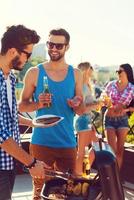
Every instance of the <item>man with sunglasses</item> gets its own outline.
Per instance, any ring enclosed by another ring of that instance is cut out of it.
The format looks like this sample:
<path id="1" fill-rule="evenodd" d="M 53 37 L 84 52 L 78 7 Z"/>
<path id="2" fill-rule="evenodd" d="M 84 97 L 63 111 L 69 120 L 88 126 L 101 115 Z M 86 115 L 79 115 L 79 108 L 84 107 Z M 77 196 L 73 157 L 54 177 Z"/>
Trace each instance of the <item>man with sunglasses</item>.
<path id="1" fill-rule="evenodd" d="M 38 127 L 34 129 L 31 142 L 30 149 L 31 153 L 38 159 L 43 161 L 55 169 L 61 171 L 66 171 L 70 169 L 73 173 L 74 172 L 76 157 L 76 140 L 74 132 L 73 123 L 74 116 L 82 102 L 82 78 L 81 74 L 79 70 L 66 63 L 65 59 L 65 55 L 69 48 L 70 35 L 67 31 L 61 28 L 62 29 L 54 29 L 50 31 L 47 43 L 48 53 L 50 58 L 49 61 L 32 68 L 28 71 L 25 77 L 25 81 L 23 90 L 22 94 L 22 98 L 19 107 L 20 111 L 36 111 L 36 117 L 46 114 L 52 114 L 64 117 L 64 119 L 56 125 L 51 127 L 45 128 Z M 33 178 L 34 188 L 34 200 L 40 200 L 40 194 L 44 181 L 40 179 Z M 43 94 L 43 77 L 47 75 L 49 89 L 51 94 Z M 34 96 L 34 101 L 31 101 L 32 96 Z M 50 107 L 47 106 L 51 103 Z"/>
<path id="2" fill-rule="evenodd" d="M 12 74 L 12 69 L 18 70 L 22 70 L 24 65 L 28 60 L 31 54 L 34 45 L 38 42 L 40 38 L 35 31 L 31 30 L 27 28 L 22 25 L 13 26 L 9 27 L 2 37 L 1 42 L 0 67 L 0 200 L 10 200 L 11 198 L 15 177 L 15 158 L 21 162 L 28 168 L 31 175 L 35 177 L 36 176 L 41 177 L 39 178 L 44 178 L 44 167 L 46 166 L 43 162 L 37 161 L 34 157 L 30 155 L 26 152 L 20 147 L 20 141 L 19 128 L 18 121 L 23 124 L 30 126 L 32 121 L 22 117 L 18 118 L 18 114 L 16 101 L 15 94 L 15 77 L 13 73 Z"/>

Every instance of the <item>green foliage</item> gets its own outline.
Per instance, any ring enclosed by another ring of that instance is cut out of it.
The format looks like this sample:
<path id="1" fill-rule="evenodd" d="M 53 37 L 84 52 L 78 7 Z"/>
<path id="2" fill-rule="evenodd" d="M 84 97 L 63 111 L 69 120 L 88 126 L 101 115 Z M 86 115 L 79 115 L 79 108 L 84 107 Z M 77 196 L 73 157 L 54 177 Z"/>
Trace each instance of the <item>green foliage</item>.
<path id="1" fill-rule="evenodd" d="M 134 144 L 134 134 L 128 134 L 126 140 L 126 142 L 133 144 Z M 129 121 L 129 125 L 131 128 L 134 124 L 134 112 L 130 117 L 128 121 Z"/>
<path id="2" fill-rule="evenodd" d="M 22 81 L 25 74 L 27 70 L 31 67 L 32 67 L 31 62 L 27 62 L 24 66 L 22 71 L 20 71 L 20 73 L 18 75 L 19 80 Z"/>
<path id="3" fill-rule="evenodd" d="M 31 59 L 31 64 L 32 66 L 36 66 L 37 64 L 47 61 L 43 59 L 43 58 L 39 56 Z"/>
<path id="4" fill-rule="evenodd" d="M 134 144 L 134 135 L 132 135 L 128 134 L 126 140 L 126 142 L 133 144 Z"/>
<path id="5" fill-rule="evenodd" d="M 22 71 L 18 74 L 18 77 L 20 81 L 23 81 L 23 79 L 27 70 L 32 67 L 38 65 L 40 63 L 42 63 L 46 61 L 46 60 L 41 57 L 36 57 L 31 59 L 30 59 L 24 66 Z"/>
<path id="6" fill-rule="evenodd" d="M 129 121 L 130 128 L 133 124 L 134 126 L 134 113 L 130 116 Z"/>

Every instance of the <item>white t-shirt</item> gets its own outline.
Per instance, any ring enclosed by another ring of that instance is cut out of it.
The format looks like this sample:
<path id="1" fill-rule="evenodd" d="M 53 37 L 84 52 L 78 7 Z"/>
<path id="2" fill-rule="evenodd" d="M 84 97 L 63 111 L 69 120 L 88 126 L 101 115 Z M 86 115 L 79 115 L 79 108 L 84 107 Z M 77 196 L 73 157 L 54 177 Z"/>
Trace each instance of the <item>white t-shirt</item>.
<path id="1" fill-rule="evenodd" d="M 8 102 L 10 110 L 11 115 L 12 117 L 12 93 L 11 82 L 9 76 L 7 76 L 9 77 L 5 80 L 7 85 L 7 94 Z"/>

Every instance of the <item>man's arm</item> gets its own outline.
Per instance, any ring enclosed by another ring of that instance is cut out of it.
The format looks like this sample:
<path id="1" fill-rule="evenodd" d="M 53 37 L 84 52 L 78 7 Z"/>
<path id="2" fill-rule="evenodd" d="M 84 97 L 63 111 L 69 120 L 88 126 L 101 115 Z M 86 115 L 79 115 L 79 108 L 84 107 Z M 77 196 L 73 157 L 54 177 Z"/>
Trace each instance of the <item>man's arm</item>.
<path id="1" fill-rule="evenodd" d="M 74 67 L 75 83 L 75 95 L 72 99 L 68 99 L 67 101 L 69 106 L 73 108 L 74 112 L 79 115 L 82 115 L 84 112 L 84 108 L 85 108 L 83 100 L 83 78 L 80 70 L 75 68 Z"/>
<path id="2" fill-rule="evenodd" d="M 36 67 L 32 67 L 34 68 L 30 68 L 27 72 L 24 78 L 24 86 L 21 94 L 21 98 L 19 104 L 18 103 L 19 109 L 19 111 L 22 112 L 31 112 L 39 109 L 39 102 L 36 102 L 32 101 L 33 93 L 34 93 L 37 82 L 38 72 L 38 68 Z"/>
<path id="3" fill-rule="evenodd" d="M 4 141 L 0 146 L 0 147 L 10 155 L 12 156 L 24 164 L 24 165 L 29 166 L 33 163 L 34 160 L 35 159 L 20 147 L 19 146 L 13 139 L 11 136 L 10 138 Z M 36 177 L 44 178 L 45 177 L 45 173 L 44 169 L 45 167 L 48 168 L 48 166 L 44 163 L 40 161 L 37 161 L 34 166 L 30 169 L 29 170 L 29 171 L 31 175 L 31 176 Z"/>
<path id="4" fill-rule="evenodd" d="M 86 104 L 84 103 L 83 98 L 83 79 L 81 71 L 77 69 L 74 69 L 75 77 L 75 97 L 73 99 L 69 100 L 68 101 L 69 106 L 72 107 L 76 114 L 81 115 L 85 113 L 86 112 L 96 109 L 98 105 L 98 103 Z"/>
<path id="5" fill-rule="evenodd" d="M 19 111 L 22 112 L 30 112 L 35 111 L 42 108 L 47 107 L 48 103 L 52 102 L 51 101 L 51 94 L 43 93 L 40 94 L 38 98 L 38 102 L 35 102 L 32 100 L 33 94 L 36 88 L 38 76 L 38 68 L 36 67 L 32 67 L 34 68 L 30 68 L 30 70 L 28 70 L 24 78 L 24 86 L 21 94 L 21 98 L 19 104 L 18 103 Z"/>
<path id="6" fill-rule="evenodd" d="M 18 113 L 19 123 L 20 125 L 29 126 L 30 127 L 34 127 L 33 122 L 32 124 L 32 119 L 27 118 L 19 114 Z"/>
<path id="7" fill-rule="evenodd" d="M 10 137 L 8 139 L 4 141 L 1 145 L 1 148 L 5 150 L 4 151 L 8 152 L 7 153 L 15 158 L 21 162 L 26 165 L 28 165 L 33 161 L 33 157 L 28 154 L 21 148 L 19 146 L 13 139 L 14 138 Z"/>

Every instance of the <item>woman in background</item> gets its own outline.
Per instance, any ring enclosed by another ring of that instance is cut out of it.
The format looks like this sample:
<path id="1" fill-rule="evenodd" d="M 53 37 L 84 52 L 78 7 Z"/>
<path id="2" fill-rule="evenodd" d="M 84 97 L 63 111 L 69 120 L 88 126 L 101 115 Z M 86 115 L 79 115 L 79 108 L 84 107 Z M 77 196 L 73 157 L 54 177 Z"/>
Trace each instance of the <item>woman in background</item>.
<path id="1" fill-rule="evenodd" d="M 121 168 L 123 159 L 124 145 L 127 134 L 129 129 L 128 120 L 128 116 L 126 112 L 131 111 L 133 111 L 133 107 L 127 108 L 134 97 L 134 79 L 132 67 L 128 64 L 124 64 L 120 65 L 119 70 L 116 71 L 118 75 L 118 80 L 115 80 L 108 83 L 106 87 L 105 92 L 107 93 L 108 97 L 110 97 L 112 105 L 110 108 L 108 108 L 105 114 L 104 123 L 106 131 L 106 134 L 108 142 L 114 151 L 116 155 L 119 167 L 120 168 Z"/>
<path id="2" fill-rule="evenodd" d="M 76 174 L 81 176 L 82 174 L 82 166 L 84 155 L 85 150 L 85 146 L 88 146 L 93 141 L 97 141 L 96 134 L 95 136 L 95 131 L 91 123 L 92 119 L 92 116 L 91 109 L 96 109 L 96 104 L 93 103 L 94 99 L 94 90 L 91 83 L 91 79 L 93 72 L 93 68 L 90 64 L 89 62 L 83 62 L 78 65 L 78 69 L 80 69 L 82 73 L 83 77 L 83 96 L 85 105 L 87 105 L 87 109 L 85 110 L 84 114 L 78 117 L 75 124 L 75 128 L 77 132 L 78 144 L 78 151 L 76 165 Z M 94 154 L 92 153 L 90 153 L 90 163 L 92 164 L 94 158 Z"/>

